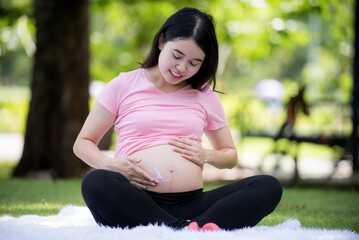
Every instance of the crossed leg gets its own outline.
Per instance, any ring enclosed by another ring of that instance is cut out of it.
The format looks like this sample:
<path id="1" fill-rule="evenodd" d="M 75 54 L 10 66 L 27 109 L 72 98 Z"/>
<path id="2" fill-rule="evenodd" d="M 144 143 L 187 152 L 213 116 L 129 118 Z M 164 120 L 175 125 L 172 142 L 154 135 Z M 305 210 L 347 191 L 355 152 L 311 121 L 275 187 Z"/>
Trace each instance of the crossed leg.
<path id="1" fill-rule="evenodd" d="M 140 225 L 145 225 L 158 223 L 167 225 L 177 229 L 181 229 L 190 223 L 185 219 L 198 222 L 200 227 L 209 222 L 213 222 L 223 229 L 235 229 L 254 226 L 275 209 L 281 198 L 282 192 L 282 188 L 279 182 L 273 177 L 264 175 L 250 177 L 198 195 L 182 206 L 176 207 L 172 210 L 163 210 L 150 195 L 134 186 L 122 175 L 118 173 L 104 170 L 95 170 L 86 176 L 82 185 L 82 193 L 86 203 L 95 219 L 97 223 L 104 225 L 116 227 L 134 227 Z"/>

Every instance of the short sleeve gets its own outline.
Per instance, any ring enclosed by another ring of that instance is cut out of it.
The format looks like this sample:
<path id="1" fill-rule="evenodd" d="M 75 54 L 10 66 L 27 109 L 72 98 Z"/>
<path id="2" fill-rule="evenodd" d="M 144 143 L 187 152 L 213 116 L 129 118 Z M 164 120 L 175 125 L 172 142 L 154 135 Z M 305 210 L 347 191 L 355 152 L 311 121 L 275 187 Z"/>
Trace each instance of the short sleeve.
<path id="1" fill-rule="evenodd" d="M 122 82 L 120 76 L 122 75 L 120 75 L 108 82 L 105 86 L 98 96 L 97 95 L 96 102 L 97 102 L 104 106 L 107 110 L 115 116 L 118 116 L 118 111 L 120 106 L 122 89 Z"/>
<path id="2" fill-rule="evenodd" d="M 211 89 L 213 88 L 209 88 L 206 92 L 205 95 L 204 104 L 206 108 L 207 112 L 207 130 L 216 130 L 224 127 L 228 125 L 228 124 L 223 107 L 223 106 L 217 94 Z"/>

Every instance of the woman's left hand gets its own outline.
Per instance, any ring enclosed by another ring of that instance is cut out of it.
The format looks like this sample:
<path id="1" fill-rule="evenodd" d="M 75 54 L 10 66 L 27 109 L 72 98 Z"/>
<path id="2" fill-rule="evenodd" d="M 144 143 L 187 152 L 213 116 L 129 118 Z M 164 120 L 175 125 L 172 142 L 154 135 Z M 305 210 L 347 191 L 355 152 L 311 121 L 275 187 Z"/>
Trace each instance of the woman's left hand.
<path id="1" fill-rule="evenodd" d="M 200 166 L 202 166 L 209 161 L 211 151 L 202 147 L 201 143 L 195 140 L 188 138 L 172 138 L 169 142 L 170 145 L 175 146 L 174 151 L 180 153 L 182 157 Z"/>

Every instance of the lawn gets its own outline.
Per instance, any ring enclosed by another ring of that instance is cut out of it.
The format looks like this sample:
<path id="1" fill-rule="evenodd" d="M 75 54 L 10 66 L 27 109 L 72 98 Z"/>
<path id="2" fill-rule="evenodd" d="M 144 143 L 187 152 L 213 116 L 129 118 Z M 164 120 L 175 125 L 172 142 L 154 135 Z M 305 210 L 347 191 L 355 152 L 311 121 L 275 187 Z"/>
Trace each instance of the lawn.
<path id="1" fill-rule="evenodd" d="M 359 232 L 359 192 L 352 190 L 317 189 L 311 188 L 304 189 L 300 188 L 285 188 L 282 200 L 277 209 L 263 220 L 259 225 L 274 225 L 282 222 L 289 218 L 296 218 L 301 222 L 302 226 L 309 227 L 335 229 L 350 229 Z M 61 180 L 54 182 L 50 180 L 6 179 L 0 179 L 0 216 L 7 215 L 17 216 L 30 214 L 43 215 L 50 215 L 57 214 L 62 207 L 68 204 L 79 205 L 85 205 L 80 192 L 81 179 Z M 205 189 L 210 189 L 217 186 L 213 185 L 206 185 Z"/>

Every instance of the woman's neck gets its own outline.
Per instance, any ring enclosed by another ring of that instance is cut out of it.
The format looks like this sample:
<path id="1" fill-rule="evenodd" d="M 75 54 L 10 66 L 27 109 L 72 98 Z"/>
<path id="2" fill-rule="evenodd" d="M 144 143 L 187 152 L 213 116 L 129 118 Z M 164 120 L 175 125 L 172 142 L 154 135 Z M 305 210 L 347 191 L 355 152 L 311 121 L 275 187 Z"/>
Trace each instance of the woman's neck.
<path id="1" fill-rule="evenodd" d="M 158 68 L 158 65 L 155 66 L 150 68 L 145 68 L 144 71 L 146 76 L 148 80 L 149 81 L 153 84 L 160 90 L 166 93 L 168 93 L 176 91 L 184 87 L 188 84 L 186 81 L 184 81 L 178 84 L 174 85 L 167 82 L 164 78 L 160 72 Z"/>

